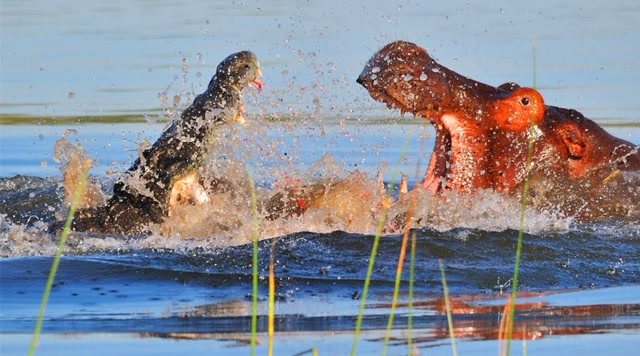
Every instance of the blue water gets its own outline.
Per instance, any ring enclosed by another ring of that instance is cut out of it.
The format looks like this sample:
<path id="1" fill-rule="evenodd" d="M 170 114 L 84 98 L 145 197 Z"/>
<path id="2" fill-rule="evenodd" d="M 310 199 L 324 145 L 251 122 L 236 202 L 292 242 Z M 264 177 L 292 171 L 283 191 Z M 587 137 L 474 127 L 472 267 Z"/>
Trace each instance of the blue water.
<path id="1" fill-rule="evenodd" d="M 375 1 L 362 2 L 327 1 L 294 3 L 249 1 L 230 3 L 199 1 L 183 2 L 113 1 L 102 3 L 3 1 L 1 15 L 1 113 L 46 116 L 81 115 L 106 115 L 118 113 L 151 113 L 162 106 L 157 95 L 168 88 L 169 94 L 184 92 L 199 93 L 209 80 L 214 66 L 228 54 L 243 49 L 252 49 L 260 58 L 264 73 L 265 89 L 256 105 L 267 113 L 290 113 L 289 107 L 308 115 L 315 112 L 314 98 L 321 104 L 320 116 L 358 118 L 370 117 L 369 109 L 377 115 L 387 115 L 382 104 L 374 103 L 354 81 L 371 54 L 388 42 L 399 39 L 413 41 L 427 48 L 444 65 L 478 80 L 495 85 L 508 81 L 533 86 L 534 71 L 532 41 L 535 36 L 537 84 L 550 104 L 574 108 L 596 120 L 637 121 L 639 107 L 636 95 L 640 74 L 639 27 L 640 7 L 633 1 L 571 3 L 547 0 L 522 4 L 511 1 L 476 2 L 456 1 L 422 3 Z"/>
<path id="2" fill-rule="evenodd" d="M 78 3 L 66 0 L 51 2 L 7 0 L 0 3 L 0 179 L 18 174 L 46 178 L 27 187 L 2 188 L 2 206 L 21 212 L 26 220 L 51 219 L 54 211 L 28 216 L 34 207 L 20 207 L 34 198 L 59 199 L 60 165 L 53 160 L 53 145 L 68 128 L 79 132 L 69 139 L 85 148 L 97 162 L 91 173 L 106 186 L 133 162 L 139 142 L 157 139 L 167 119 L 186 106 L 207 84 L 217 63 L 232 52 L 248 48 L 258 55 L 264 75 L 265 90 L 245 93 L 249 124 L 237 132 L 244 138 L 242 160 L 255 170 L 260 185 L 269 186 L 275 173 L 309 170 L 328 152 L 335 161 L 334 171 L 362 171 L 373 178 L 383 162 L 409 176 L 412 184 L 424 171 L 433 143 L 433 129 L 416 121 L 396 121 L 400 115 L 374 100 L 354 81 L 370 56 L 384 44 L 401 38 L 425 46 L 442 65 L 494 86 L 509 81 L 539 88 L 548 104 L 577 109 L 615 135 L 636 143 L 640 142 L 640 105 L 637 98 L 640 80 L 640 6 L 634 1 L 572 3 L 548 0 L 523 4 L 511 1 L 475 2 L 342 1 L 306 2 L 119 1 Z M 49 307 L 39 354 L 85 354 L 96 350 L 122 354 L 194 352 L 248 353 L 247 338 L 250 310 L 251 246 L 220 247 L 215 238 L 193 241 L 154 235 L 137 239 L 77 233 L 70 239 Z M 640 312 L 640 227 L 614 222 L 585 227 L 533 215 L 525 241 L 521 289 L 531 294 L 520 316 L 530 353 L 631 353 L 636 350 Z M 415 332 L 418 351 L 424 354 L 451 354 L 448 327 L 440 306 L 442 290 L 438 259 L 443 259 L 458 308 L 453 318 L 462 354 L 498 352 L 495 334 L 503 309 L 485 309 L 486 305 L 503 305 L 510 286 L 519 214 L 490 196 L 486 209 L 469 210 L 462 203 L 451 219 L 463 223 L 450 229 L 426 227 L 417 231 L 418 261 L 416 284 Z M 305 232 L 319 227 L 310 223 L 297 231 L 283 229 L 276 248 L 278 286 L 276 351 L 292 355 L 317 345 L 323 354 L 349 353 L 360 300 L 352 298 L 362 287 L 374 239 L 369 232 Z M 0 352 L 23 354 L 27 349 L 57 239 L 46 233 L 46 223 L 24 225 L 3 217 L 0 228 Z M 381 240 L 359 351 L 364 354 L 381 352 L 402 235 L 388 235 Z M 405 274 L 391 352 L 405 354 L 408 328 L 407 286 L 409 277 Z M 266 315 L 266 273 L 271 239 L 261 244 L 260 315 Z M 265 318 L 260 317 L 261 352 L 266 351 Z M 119 122 L 113 115 L 134 115 L 137 122 Z"/>

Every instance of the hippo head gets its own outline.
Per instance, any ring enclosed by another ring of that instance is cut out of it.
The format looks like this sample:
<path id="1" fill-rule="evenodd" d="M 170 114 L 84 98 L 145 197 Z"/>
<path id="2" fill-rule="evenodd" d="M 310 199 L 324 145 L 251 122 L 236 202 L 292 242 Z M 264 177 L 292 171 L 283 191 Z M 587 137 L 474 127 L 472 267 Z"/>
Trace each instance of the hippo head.
<path id="1" fill-rule="evenodd" d="M 440 66 L 430 57 L 426 50 L 408 42 L 398 41 L 389 44 L 376 53 L 367 63 L 364 69 L 356 81 L 365 87 L 374 99 L 386 103 L 389 108 L 400 109 L 402 113 L 409 112 L 416 114 L 431 110 L 436 110 L 450 106 L 454 98 L 450 83 L 447 79 L 448 70 L 442 71 Z"/>
<path id="2" fill-rule="evenodd" d="M 412 43 L 403 41 L 396 41 L 387 45 L 377 52 L 367 63 L 356 81 L 365 87 L 374 99 L 386 103 L 389 108 L 400 109 L 402 113 L 408 112 L 436 121 L 444 114 L 453 112 L 458 113 L 462 112 L 468 117 L 478 120 L 483 120 L 487 113 L 500 113 L 494 124 L 507 129 L 522 129 L 541 122 L 544 114 L 544 99 L 535 89 L 504 85 L 498 88 L 484 84 L 463 76 L 439 64 L 428 54 L 427 50 Z"/>
<path id="3" fill-rule="evenodd" d="M 369 60 L 357 81 L 366 88 L 374 99 L 386 103 L 388 107 L 400 109 L 401 113 L 408 112 L 427 118 L 434 126 L 436 131 L 436 143 L 423 184 L 428 189 L 436 192 L 448 188 L 464 191 L 472 191 L 479 188 L 511 189 L 523 179 L 526 159 L 515 162 L 506 155 L 505 150 L 520 156 L 526 155 L 530 127 L 535 127 L 544 121 L 545 105 L 542 96 L 535 89 L 503 86 L 496 88 L 465 77 L 437 63 L 425 49 L 409 42 L 398 41 L 386 45 Z"/>
<path id="4" fill-rule="evenodd" d="M 624 140 L 611 135 L 596 123 L 575 110 L 548 106 L 543 127 L 542 128 L 547 138 L 545 145 L 554 145 L 553 150 L 557 152 L 569 178 L 575 179 L 582 178 L 591 174 L 604 175 L 608 176 L 615 171 L 640 171 L 640 154 L 638 146 Z"/>

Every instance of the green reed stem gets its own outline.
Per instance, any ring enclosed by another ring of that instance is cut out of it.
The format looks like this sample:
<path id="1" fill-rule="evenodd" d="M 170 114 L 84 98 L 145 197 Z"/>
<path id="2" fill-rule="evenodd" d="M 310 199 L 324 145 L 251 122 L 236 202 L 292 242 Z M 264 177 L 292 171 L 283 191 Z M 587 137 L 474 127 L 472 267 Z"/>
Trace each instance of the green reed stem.
<path id="1" fill-rule="evenodd" d="M 445 304 L 450 338 L 452 343 L 452 347 L 453 355 L 456 356 L 458 355 L 457 348 L 457 344 L 455 338 L 455 331 L 453 325 L 452 315 L 452 311 L 447 282 L 445 272 L 445 268 L 442 259 L 438 259 L 441 273 L 441 277 L 444 291 Z"/>
<path id="2" fill-rule="evenodd" d="M 512 311 L 507 324 L 508 337 L 507 346 L 507 354 L 510 355 L 512 338 L 516 312 L 515 308 L 517 293 L 519 282 L 519 269 L 521 262 L 521 255 L 524 233 L 525 216 L 528 199 L 528 194 L 530 182 L 530 174 L 535 138 L 531 132 L 529 141 L 525 180 L 524 184 L 521 208 L 520 223 L 518 234 L 518 239 L 514 272 L 512 290 L 512 296 L 510 300 L 510 310 Z M 532 130 L 536 127 L 532 126 Z"/>
<path id="3" fill-rule="evenodd" d="M 386 355 L 388 343 L 389 342 L 394 321 L 399 295 L 401 280 L 409 237 L 409 231 L 411 224 L 413 212 L 415 208 L 415 203 L 417 190 L 414 190 L 410 204 L 408 213 L 407 224 L 403 238 L 397 266 L 394 290 L 388 323 L 384 341 L 382 355 Z M 402 149 L 400 159 L 398 162 L 398 168 L 408 147 L 408 145 L 413 131 L 411 131 Z M 390 192 L 388 194 L 389 197 Z"/>
<path id="4" fill-rule="evenodd" d="M 386 355 L 388 342 L 390 338 L 396 309 L 398 300 L 401 280 L 401 275 L 402 277 L 406 249 L 408 244 L 409 230 L 404 235 L 400 253 L 399 261 L 397 266 L 395 283 L 393 297 L 391 305 L 391 309 L 386 332 L 382 355 Z M 406 224 L 410 224 L 410 220 Z"/>
<path id="5" fill-rule="evenodd" d="M 377 227 L 368 267 L 367 274 L 365 279 L 359 312 L 354 333 L 354 342 L 352 346 L 351 355 L 354 356 L 356 355 L 364 311 L 368 294 L 369 287 L 372 276 L 379 243 L 386 220 L 388 209 L 388 202 L 392 196 L 394 185 L 389 183 L 385 198 L 387 201 L 383 206 L 382 213 Z M 395 181 L 399 173 L 400 166 L 408 147 L 413 131 L 411 131 L 405 141 L 398 160 L 391 182 Z M 393 325 L 393 319 L 395 308 L 395 303 L 393 303 L 391 312 L 389 325 Z M 382 355 L 386 355 L 388 340 L 388 334 L 384 342 Z M 394 300 L 397 301 L 397 294 L 398 286 L 394 291 Z"/>
<path id="6" fill-rule="evenodd" d="M 84 191 L 88 177 L 89 170 L 91 166 L 91 160 L 87 160 L 84 165 L 80 179 L 76 188 L 74 194 L 67 217 L 53 261 L 52 265 L 45 287 L 42 298 L 38 317 L 28 355 L 33 356 L 38 345 L 40 335 L 42 329 L 43 321 L 51 290 L 56 276 L 63 251 L 65 245 L 70 232 L 72 222 L 81 198 L 84 193 Z"/>
<path id="7" fill-rule="evenodd" d="M 416 257 L 417 241 L 417 233 L 413 231 L 411 244 L 410 275 L 409 285 L 408 306 L 408 333 L 407 342 L 408 352 L 408 356 L 412 356 L 414 354 L 412 349 L 413 345 L 412 335 L 413 319 L 413 304 L 414 292 L 415 270 Z"/>
<path id="8" fill-rule="evenodd" d="M 355 356 L 357 352 L 357 346 L 363 318 L 370 281 L 373 273 L 373 269 L 380 239 L 386 218 L 388 208 L 383 207 L 381 220 L 377 228 L 373 244 L 366 277 L 364 283 L 363 292 L 361 298 L 361 302 L 354 335 L 354 342 L 352 346 L 351 355 Z"/>
<path id="9" fill-rule="evenodd" d="M 516 311 L 515 307 L 519 282 L 519 269 L 521 261 L 521 254 L 524 232 L 525 215 L 528 199 L 528 194 L 530 182 L 530 174 L 535 140 L 537 127 L 532 123 L 529 132 L 529 139 L 526 169 L 526 173 L 523 191 L 521 208 L 520 223 L 518 235 L 518 241 L 516 253 L 512 291 L 512 296 L 510 299 L 510 307 L 511 313 L 508 321 L 507 328 L 508 337 L 507 344 L 507 355 L 511 355 L 511 342 L 513 338 Z M 536 88 L 537 84 L 537 50 L 535 36 L 532 37 L 533 63 L 533 87 Z"/>
<path id="10" fill-rule="evenodd" d="M 536 38 L 534 34 L 532 37 L 532 45 L 533 75 L 533 88 L 537 88 L 537 55 Z"/>
<path id="11" fill-rule="evenodd" d="M 275 257 L 277 237 L 273 242 L 271 247 L 271 251 L 269 267 L 269 300 L 268 323 L 268 339 L 269 337 L 268 355 L 271 356 L 273 355 L 274 342 L 275 324 Z"/>
<path id="12" fill-rule="evenodd" d="M 253 289 L 252 292 L 252 307 L 251 330 L 251 355 L 256 355 L 257 337 L 258 302 L 258 271 L 259 273 L 258 264 L 258 256 L 259 248 L 258 244 L 259 240 L 258 229 L 258 222 L 257 203 L 255 183 L 252 173 L 248 173 L 251 192 L 251 200 L 253 220 L 253 227 L 252 231 L 253 243 L 253 261 L 252 284 Z"/>

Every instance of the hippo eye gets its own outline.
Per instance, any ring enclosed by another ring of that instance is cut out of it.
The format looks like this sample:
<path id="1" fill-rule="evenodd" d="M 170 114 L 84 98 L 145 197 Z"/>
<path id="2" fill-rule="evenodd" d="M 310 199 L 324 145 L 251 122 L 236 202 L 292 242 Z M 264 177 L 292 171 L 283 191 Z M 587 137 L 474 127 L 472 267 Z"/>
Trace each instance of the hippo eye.
<path id="1" fill-rule="evenodd" d="M 526 106 L 530 104 L 530 99 L 527 97 L 522 97 L 520 101 L 522 105 Z"/>

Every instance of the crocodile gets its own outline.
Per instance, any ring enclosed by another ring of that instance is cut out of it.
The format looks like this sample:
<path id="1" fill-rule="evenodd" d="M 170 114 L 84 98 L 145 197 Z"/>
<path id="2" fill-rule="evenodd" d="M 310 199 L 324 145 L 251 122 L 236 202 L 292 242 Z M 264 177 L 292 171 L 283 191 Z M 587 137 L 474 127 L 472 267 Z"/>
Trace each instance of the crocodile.
<path id="1" fill-rule="evenodd" d="M 242 51 L 230 55 L 219 64 L 205 91 L 196 97 L 191 105 L 166 129 L 152 146 L 144 150 L 122 178 L 113 185 L 113 194 L 104 205 L 78 210 L 72 224 L 72 229 L 76 231 L 86 231 L 126 235 L 134 235 L 144 233 L 149 225 L 160 223 L 170 214 L 172 204 L 181 204 L 185 199 L 198 202 L 208 201 L 203 187 L 198 182 L 198 172 L 211 148 L 215 146 L 216 136 L 219 126 L 235 122 L 244 123 L 242 97 L 242 90 L 246 87 L 255 85 L 259 91 L 263 85 L 261 79 L 262 73 L 256 55 L 249 51 Z M 49 231 L 54 232 L 59 231 L 64 222 L 56 222 L 51 225 Z"/>

